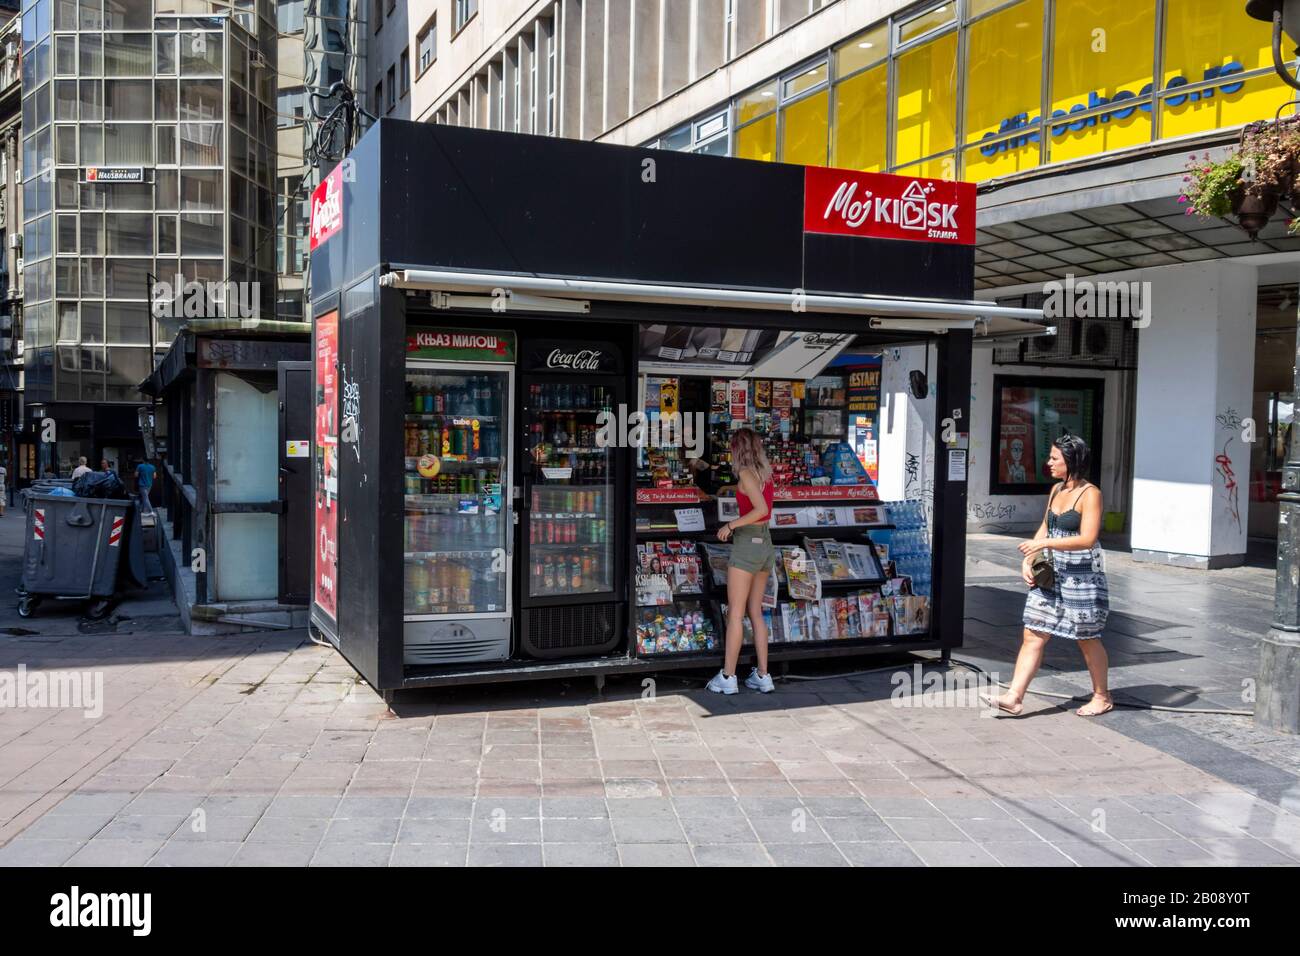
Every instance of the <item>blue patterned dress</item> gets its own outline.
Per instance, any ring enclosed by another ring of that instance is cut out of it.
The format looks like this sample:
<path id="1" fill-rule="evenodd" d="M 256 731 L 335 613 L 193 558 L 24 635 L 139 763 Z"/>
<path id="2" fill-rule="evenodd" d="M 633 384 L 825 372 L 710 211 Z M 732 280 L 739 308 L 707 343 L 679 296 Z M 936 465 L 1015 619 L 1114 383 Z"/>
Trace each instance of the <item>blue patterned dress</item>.
<path id="1" fill-rule="evenodd" d="M 1100 545 L 1094 545 L 1091 549 L 1080 551 L 1059 551 L 1047 549 L 1055 570 L 1055 587 L 1052 591 L 1033 587 L 1028 594 L 1023 615 L 1023 626 L 1034 631 L 1072 640 L 1100 639 L 1109 611 L 1108 588 Z M 1078 535 L 1082 523 L 1075 499 L 1075 506 L 1058 516 L 1047 506 L 1048 539 Z"/>

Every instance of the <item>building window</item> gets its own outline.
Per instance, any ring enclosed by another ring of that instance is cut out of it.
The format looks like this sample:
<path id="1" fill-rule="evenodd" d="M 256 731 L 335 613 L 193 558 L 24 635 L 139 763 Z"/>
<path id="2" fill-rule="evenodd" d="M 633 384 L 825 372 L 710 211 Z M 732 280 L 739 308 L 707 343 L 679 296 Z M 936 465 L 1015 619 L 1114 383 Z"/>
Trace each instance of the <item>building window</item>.
<path id="1" fill-rule="evenodd" d="M 377 33 L 381 30 L 383 23 L 383 0 L 374 0 L 373 5 L 373 9 L 374 25 L 373 32 Z"/>
<path id="2" fill-rule="evenodd" d="M 538 85 L 538 58 L 535 49 L 529 52 L 530 93 L 528 133 L 537 133 Z M 521 49 L 525 48 L 521 41 Z"/>
<path id="3" fill-rule="evenodd" d="M 476 13 L 478 6 L 477 0 L 453 0 L 453 35 L 457 34 Z"/>
<path id="4" fill-rule="evenodd" d="M 965 86 L 963 167 L 971 177 L 982 180 L 1037 167 L 1041 152 L 1040 135 L 1042 75 L 1042 44 L 1027 41 L 1041 37 L 1043 29 L 1043 0 L 1024 0 L 979 19 L 968 28 L 967 53 L 968 64 Z M 1025 38 L 1026 42 L 1007 43 L 1007 37 Z"/>
<path id="5" fill-rule="evenodd" d="M 402 51 L 400 58 L 401 87 L 400 90 L 401 96 L 405 97 L 409 93 L 411 78 L 411 69 L 409 51 L 409 47 Z"/>
<path id="6" fill-rule="evenodd" d="M 417 57 L 418 61 L 417 76 L 423 74 L 432 64 L 436 58 L 436 17 L 431 17 L 423 29 L 417 36 Z"/>
<path id="7" fill-rule="evenodd" d="M 304 6 L 304 0 L 280 0 L 276 6 L 278 33 L 287 35 L 302 32 L 304 28 L 303 10 Z"/>
<path id="8" fill-rule="evenodd" d="M 853 38 L 833 52 L 836 83 L 833 94 L 831 166 L 879 173 L 887 168 L 887 138 L 882 134 L 888 123 L 888 98 L 887 94 L 889 37 L 887 28 L 881 25 Z"/>
<path id="9" fill-rule="evenodd" d="M 376 112 L 381 108 L 383 101 L 383 83 L 382 80 L 375 86 L 373 107 Z"/>
<path id="10" fill-rule="evenodd" d="M 1056 481 L 1046 466 L 1053 443 L 1065 433 L 1082 437 L 1090 449 L 1092 458 L 1088 480 L 1098 483 L 1102 453 L 1101 442 L 1104 379 L 1095 379 L 995 376 L 994 383 L 992 448 L 996 451 L 990 462 L 990 494 L 1027 494 L 1046 493 Z"/>
<path id="11" fill-rule="evenodd" d="M 494 64 L 492 73 L 495 83 L 495 115 L 492 128 L 500 130 L 505 130 L 505 62 L 504 57 L 499 63 Z"/>
<path id="12" fill-rule="evenodd" d="M 558 72 L 557 39 L 554 32 L 554 24 L 549 24 L 546 31 L 547 49 L 547 100 L 546 133 L 553 136 L 556 131 L 556 113 Z"/>
<path id="13" fill-rule="evenodd" d="M 395 108 L 397 99 L 396 69 L 395 65 L 390 65 L 387 71 L 387 95 L 386 110 L 390 112 Z"/>
<path id="14" fill-rule="evenodd" d="M 511 65 L 512 85 L 512 98 L 511 102 L 512 114 L 512 130 L 519 133 L 521 127 L 522 87 L 522 73 L 517 53 Z"/>

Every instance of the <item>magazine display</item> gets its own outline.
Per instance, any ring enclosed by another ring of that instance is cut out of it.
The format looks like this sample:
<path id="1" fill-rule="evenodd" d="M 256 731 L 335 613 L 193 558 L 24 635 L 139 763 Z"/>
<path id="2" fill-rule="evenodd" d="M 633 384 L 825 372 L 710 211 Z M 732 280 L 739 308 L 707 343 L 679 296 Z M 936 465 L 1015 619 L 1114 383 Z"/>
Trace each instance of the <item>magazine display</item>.
<path id="1" fill-rule="evenodd" d="M 821 596 L 821 581 L 816 564 L 811 560 L 803 549 L 796 547 L 784 547 L 779 549 L 788 593 L 792 600 L 819 600 Z"/>
<path id="2" fill-rule="evenodd" d="M 863 637 L 888 637 L 890 629 L 892 602 L 887 602 L 886 598 L 878 591 L 865 591 L 857 595 L 860 625 Z"/>
<path id="3" fill-rule="evenodd" d="M 848 528 L 878 525 L 888 522 L 883 506 L 856 506 L 810 505 L 799 507 L 775 507 L 772 512 L 771 523 L 773 528 Z"/>
<path id="4" fill-rule="evenodd" d="M 675 594 L 702 594 L 701 565 L 692 542 L 671 540 L 664 542 L 654 542 L 638 544 L 638 604 L 647 603 L 640 601 L 641 578 L 665 578 L 670 591 Z M 647 587 L 654 586 L 647 580 Z M 662 600 L 653 603 L 667 603 Z"/>
<path id="5" fill-rule="evenodd" d="M 730 544 L 701 543 L 712 578 L 712 582 L 715 587 L 726 587 L 731 548 Z"/>
<path id="6" fill-rule="evenodd" d="M 880 582 L 885 578 L 871 547 L 866 544 L 843 542 L 833 539 L 804 538 L 804 544 L 816 565 L 823 582 Z"/>

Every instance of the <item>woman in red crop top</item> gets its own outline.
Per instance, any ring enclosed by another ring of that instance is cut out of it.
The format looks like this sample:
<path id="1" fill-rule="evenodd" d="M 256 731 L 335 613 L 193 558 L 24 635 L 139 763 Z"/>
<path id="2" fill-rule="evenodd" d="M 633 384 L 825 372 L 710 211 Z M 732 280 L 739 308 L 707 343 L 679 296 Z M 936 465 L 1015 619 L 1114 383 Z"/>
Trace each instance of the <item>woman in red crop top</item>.
<path id="1" fill-rule="evenodd" d="M 718 539 L 732 544 L 727 577 L 728 604 L 724 664 L 722 670 L 708 683 L 708 690 L 731 695 L 738 692 L 736 671 L 743 640 L 744 617 L 748 614 L 752 627 L 757 664 L 745 682 L 747 687 L 765 693 L 773 691 L 775 686 L 767 669 L 769 631 L 764 620 L 762 603 L 769 575 L 774 571 L 775 553 L 770 536 L 769 523 L 773 498 L 772 470 L 758 435 L 751 429 L 743 428 L 732 433 L 729 444 L 733 469 L 738 480 L 737 499 L 740 517 L 719 528 Z"/>

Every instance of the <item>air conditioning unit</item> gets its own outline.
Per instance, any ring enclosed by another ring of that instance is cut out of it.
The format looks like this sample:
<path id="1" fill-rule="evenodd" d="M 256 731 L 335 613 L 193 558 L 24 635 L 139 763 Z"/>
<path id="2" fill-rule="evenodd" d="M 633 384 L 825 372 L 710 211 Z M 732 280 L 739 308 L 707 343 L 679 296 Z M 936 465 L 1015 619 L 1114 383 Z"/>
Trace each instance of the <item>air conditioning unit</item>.
<path id="1" fill-rule="evenodd" d="M 1078 355 L 1091 358 L 1114 357 L 1121 346 L 1123 331 L 1119 323 L 1113 320 L 1089 319 L 1083 322 L 1076 353 Z"/>
<path id="2" fill-rule="evenodd" d="M 1074 320 L 1059 317 L 1047 320 L 1048 325 L 1055 323 L 1056 334 L 1035 336 L 1028 339 L 1024 349 L 1024 362 L 1031 364 L 1040 364 L 1053 365 L 1071 358 L 1071 324 Z"/>
<path id="3" fill-rule="evenodd" d="M 14 232 L 9 235 L 8 240 L 8 247 L 12 249 L 17 249 L 21 248 L 22 242 L 22 234 L 18 232 Z"/>

